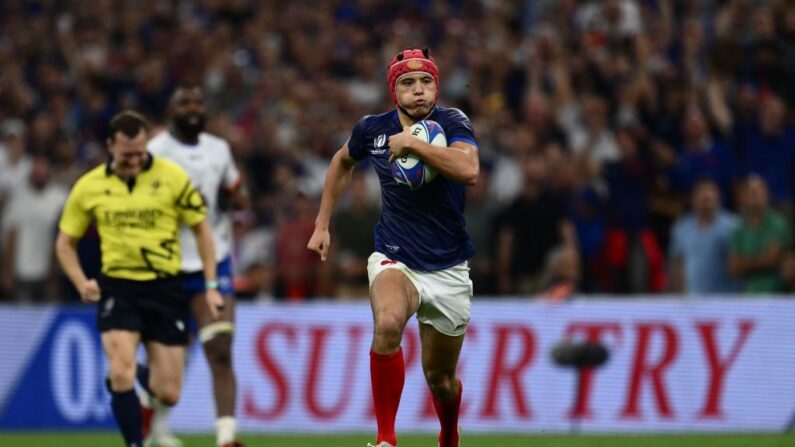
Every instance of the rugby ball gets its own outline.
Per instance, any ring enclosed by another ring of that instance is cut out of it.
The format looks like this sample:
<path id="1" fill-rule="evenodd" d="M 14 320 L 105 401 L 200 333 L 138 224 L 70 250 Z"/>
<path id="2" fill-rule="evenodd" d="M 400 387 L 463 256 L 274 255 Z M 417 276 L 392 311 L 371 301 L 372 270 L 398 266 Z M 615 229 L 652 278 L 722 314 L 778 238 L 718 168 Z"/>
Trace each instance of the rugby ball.
<path id="1" fill-rule="evenodd" d="M 391 172 L 394 179 L 398 184 L 405 185 L 411 190 L 415 190 L 430 182 L 435 178 L 437 174 L 436 170 L 425 164 L 423 160 L 411 153 L 408 153 L 400 158 L 395 160 L 391 165 Z M 447 147 L 447 143 L 446 136 L 441 126 L 434 121 L 428 120 L 424 120 L 416 123 L 410 127 L 411 135 L 433 145 L 443 147 Z"/>

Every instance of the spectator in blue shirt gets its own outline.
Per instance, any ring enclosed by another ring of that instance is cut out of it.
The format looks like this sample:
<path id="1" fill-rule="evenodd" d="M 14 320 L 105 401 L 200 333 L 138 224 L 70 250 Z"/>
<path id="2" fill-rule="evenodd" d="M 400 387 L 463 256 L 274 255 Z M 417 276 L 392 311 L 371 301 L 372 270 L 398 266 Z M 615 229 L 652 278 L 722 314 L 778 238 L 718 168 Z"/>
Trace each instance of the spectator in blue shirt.
<path id="1" fill-rule="evenodd" d="M 685 116 L 682 124 L 683 144 L 678 152 L 676 164 L 671 171 L 671 179 L 672 185 L 676 191 L 686 194 L 693 190 L 694 185 L 701 179 L 710 178 L 715 181 L 719 189 L 723 205 L 730 206 L 732 202 L 733 192 L 733 184 L 735 180 L 735 163 L 734 158 L 730 150 L 720 142 L 711 137 L 706 120 L 701 110 L 696 107 L 691 107 Z"/>
<path id="2" fill-rule="evenodd" d="M 775 96 L 770 96 L 763 101 L 759 115 L 758 124 L 750 127 L 738 142 L 743 155 L 744 175 L 755 173 L 760 175 L 768 186 L 772 205 L 789 209 L 794 185 L 791 173 L 792 166 L 795 159 L 795 129 L 786 123 L 787 110 L 785 105 L 781 99 Z"/>
<path id="3" fill-rule="evenodd" d="M 731 236 L 739 222 L 737 217 L 721 208 L 720 191 L 715 181 L 711 179 L 701 179 L 694 187 L 692 195 L 692 211 L 678 220 L 672 230 L 670 253 L 670 277 L 672 291 L 689 295 L 701 295 L 736 292 L 739 285 L 730 277 L 727 266 Z"/>

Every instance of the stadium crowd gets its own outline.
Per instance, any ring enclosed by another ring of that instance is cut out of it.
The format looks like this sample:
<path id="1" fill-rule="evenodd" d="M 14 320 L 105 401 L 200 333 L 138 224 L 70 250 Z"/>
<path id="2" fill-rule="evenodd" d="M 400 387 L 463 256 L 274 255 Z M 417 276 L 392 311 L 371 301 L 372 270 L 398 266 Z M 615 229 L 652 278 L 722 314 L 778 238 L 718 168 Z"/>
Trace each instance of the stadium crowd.
<path id="1" fill-rule="evenodd" d="M 472 120 L 479 143 L 482 179 L 468 191 L 467 223 L 478 254 L 470 262 L 476 295 L 537 295 L 675 293 L 706 295 L 720 293 L 777 294 L 795 289 L 795 255 L 791 250 L 795 157 L 795 2 L 770 0 L 448 0 L 298 0 L 272 3 L 249 0 L 45 1 L 8 0 L 0 3 L 0 184 L 2 297 L 6 300 L 31 301 L 71 299 L 51 256 L 55 227 L 67 190 L 81 173 L 106 160 L 105 133 L 110 116 L 131 107 L 163 127 L 169 94 L 178 83 L 201 84 L 210 104 L 209 131 L 229 141 L 252 199 L 252 209 L 235 213 L 237 287 L 241 296 L 256 300 L 367 296 L 366 259 L 372 249 L 372 228 L 379 216 L 379 189 L 371 169 L 358 168 L 333 220 L 331 260 L 322 264 L 307 248 L 329 157 L 344 143 L 359 116 L 392 108 L 385 82 L 387 62 L 396 51 L 408 46 L 428 46 L 440 67 L 441 103 L 462 109 Z M 95 232 L 80 244 L 86 270 L 98 271 L 98 243 Z"/>

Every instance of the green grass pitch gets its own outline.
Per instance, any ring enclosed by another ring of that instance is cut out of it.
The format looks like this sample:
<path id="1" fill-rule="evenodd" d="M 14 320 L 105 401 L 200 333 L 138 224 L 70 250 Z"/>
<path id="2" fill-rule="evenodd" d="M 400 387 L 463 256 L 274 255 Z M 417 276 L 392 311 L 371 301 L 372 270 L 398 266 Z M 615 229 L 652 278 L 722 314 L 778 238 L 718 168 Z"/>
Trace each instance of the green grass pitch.
<path id="1" fill-rule="evenodd" d="M 462 447 L 672 447 L 795 447 L 795 434 L 731 434 L 709 435 L 502 435 L 465 434 L 462 440 Z M 10 432 L 0 432 L 0 446 L 55 447 L 120 446 L 124 443 L 116 432 L 97 433 L 71 432 L 24 433 Z M 252 435 L 241 435 L 247 447 L 365 447 L 368 442 L 372 442 L 370 435 L 362 434 L 310 436 L 274 435 Z M 436 440 L 434 435 L 401 435 L 399 447 L 436 447 Z M 181 436 L 185 447 L 214 447 L 214 438 L 210 436 L 186 436 Z"/>

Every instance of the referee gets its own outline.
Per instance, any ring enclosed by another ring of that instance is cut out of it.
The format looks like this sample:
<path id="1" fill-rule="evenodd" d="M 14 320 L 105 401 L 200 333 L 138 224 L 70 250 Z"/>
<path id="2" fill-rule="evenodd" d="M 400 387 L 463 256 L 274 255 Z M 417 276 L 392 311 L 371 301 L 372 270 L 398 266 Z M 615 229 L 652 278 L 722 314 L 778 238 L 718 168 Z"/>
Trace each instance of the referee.
<path id="1" fill-rule="evenodd" d="M 149 133 L 148 124 L 142 116 L 132 111 L 123 111 L 110 121 L 108 143 L 110 160 L 85 174 L 73 186 L 62 214 L 55 248 L 59 262 L 85 302 L 98 302 L 97 323 L 110 368 L 108 383 L 112 396 L 111 404 L 113 412 L 127 447 L 142 447 L 142 412 L 134 387 L 136 376 L 136 348 L 142 340 L 147 351 L 151 377 L 138 377 L 143 387 L 164 404 L 174 406 L 179 398 L 188 336 L 186 329 L 190 309 L 188 301 L 183 296 L 179 279 L 180 261 L 179 229 L 182 221 L 192 229 L 200 252 L 206 286 L 206 303 L 212 316 L 216 319 L 223 300 L 217 289 L 215 252 L 204 201 L 190 181 L 187 173 L 175 163 L 149 154 L 146 149 Z M 87 278 L 79 262 L 76 245 L 92 221 L 96 222 L 101 241 L 102 274 L 98 279 Z"/>

